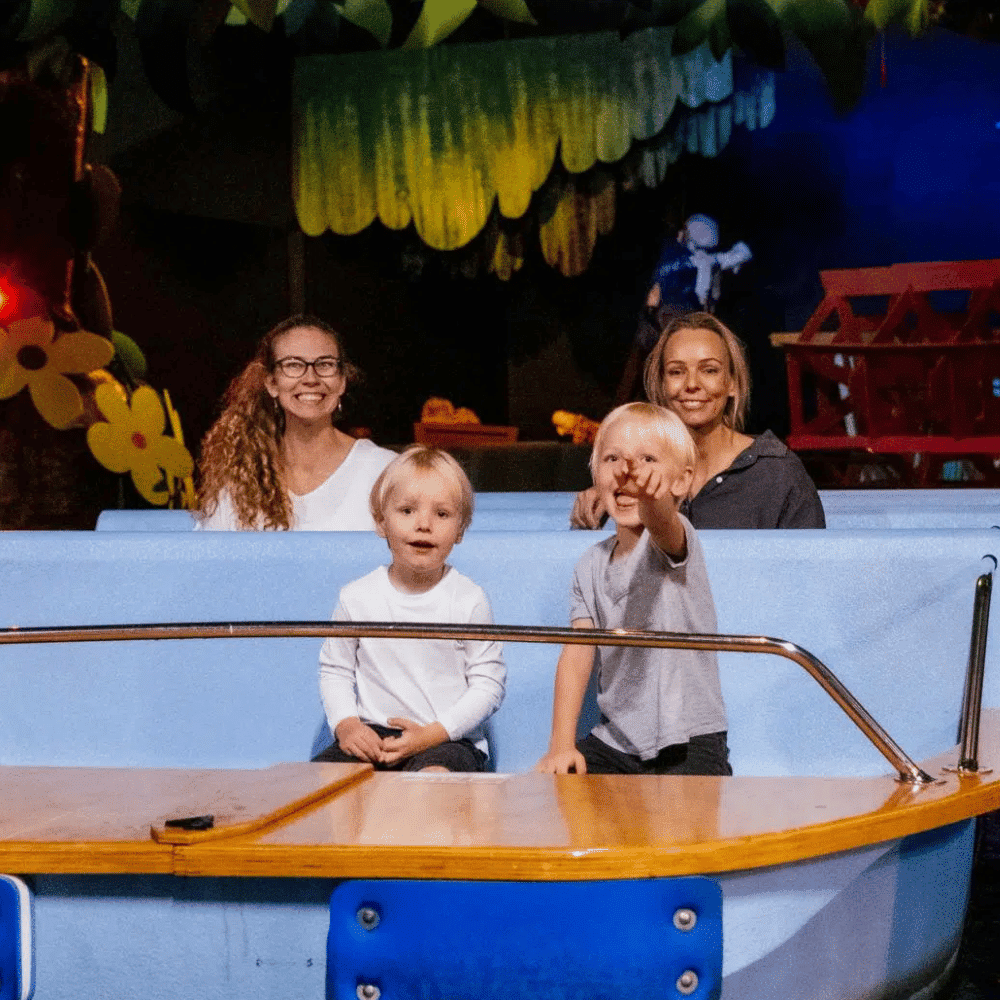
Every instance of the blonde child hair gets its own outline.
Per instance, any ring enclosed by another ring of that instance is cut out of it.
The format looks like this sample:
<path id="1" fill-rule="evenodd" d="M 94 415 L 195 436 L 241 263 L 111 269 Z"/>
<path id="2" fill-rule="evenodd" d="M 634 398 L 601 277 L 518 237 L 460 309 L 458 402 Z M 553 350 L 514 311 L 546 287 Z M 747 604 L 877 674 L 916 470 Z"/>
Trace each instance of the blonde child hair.
<path id="1" fill-rule="evenodd" d="M 384 469 L 374 484 L 370 496 L 370 510 L 376 525 L 385 521 L 384 513 L 393 492 L 402 481 L 410 477 L 416 471 L 435 471 L 453 485 L 459 509 L 460 521 L 459 541 L 471 523 L 474 510 L 474 492 L 466 473 L 455 459 L 447 452 L 441 449 L 417 444 L 407 448 Z"/>
<path id="2" fill-rule="evenodd" d="M 610 412 L 604 419 L 597 430 L 590 459 L 591 473 L 595 472 L 606 435 L 613 426 L 625 419 L 642 424 L 652 430 L 658 439 L 665 445 L 680 466 L 694 468 L 697 461 L 696 447 L 689 431 L 678 415 L 665 407 L 645 402 L 631 402 L 618 407 Z"/>

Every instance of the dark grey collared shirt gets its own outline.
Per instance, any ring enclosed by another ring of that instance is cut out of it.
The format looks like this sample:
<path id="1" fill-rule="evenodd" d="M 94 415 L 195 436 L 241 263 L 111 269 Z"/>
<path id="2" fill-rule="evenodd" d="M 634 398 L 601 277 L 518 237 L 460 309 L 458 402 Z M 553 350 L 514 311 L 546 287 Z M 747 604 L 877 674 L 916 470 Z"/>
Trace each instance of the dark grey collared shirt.
<path id="1" fill-rule="evenodd" d="M 806 528 L 822 528 L 826 527 L 824 512 L 815 486 L 798 457 L 769 430 L 754 439 L 751 445 L 737 456 L 728 469 L 708 480 L 695 498 L 682 504 L 681 510 L 697 529 Z"/>

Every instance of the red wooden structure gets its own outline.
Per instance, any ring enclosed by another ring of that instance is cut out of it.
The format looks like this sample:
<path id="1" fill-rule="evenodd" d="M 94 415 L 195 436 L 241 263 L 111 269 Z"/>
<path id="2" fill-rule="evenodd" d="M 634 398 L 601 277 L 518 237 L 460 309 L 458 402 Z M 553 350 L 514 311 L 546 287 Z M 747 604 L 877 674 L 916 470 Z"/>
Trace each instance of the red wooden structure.
<path id="1" fill-rule="evenodd" d="M 799 451 L 864 451 L 877 456 L 914 456 L 898 467 L 919 470 L 910 479 L 927 480 L 937 474 L 945 461 L 964 458 L 989 479 L 997 478 L 996 458 L 1000 458 L 1000 260 L 896 264 L 890 267 L 820 272 L 826 296 L 799 334 L 772 334 L 772 343 L 785 349 L 791 417 L 790 448 Z"/>

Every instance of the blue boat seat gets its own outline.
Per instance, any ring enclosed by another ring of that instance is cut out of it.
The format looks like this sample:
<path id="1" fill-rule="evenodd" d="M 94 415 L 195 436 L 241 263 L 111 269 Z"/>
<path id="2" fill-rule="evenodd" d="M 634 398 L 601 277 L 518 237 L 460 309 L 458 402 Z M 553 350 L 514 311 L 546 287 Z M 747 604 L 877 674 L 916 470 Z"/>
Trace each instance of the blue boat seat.
<path id="1" fill-rule="evenodd" d="M 327 1000 L 544 1000 L 601 1000 L 629 996 L 660 1000 L 688 997 L 711 1000 L 720 996 L 722 961 L 722 897 L 718 883 L 702 876 L 664 879 L 564 882 L 349 880 L 338 885 L 331 896 L 327 959 Z"/>

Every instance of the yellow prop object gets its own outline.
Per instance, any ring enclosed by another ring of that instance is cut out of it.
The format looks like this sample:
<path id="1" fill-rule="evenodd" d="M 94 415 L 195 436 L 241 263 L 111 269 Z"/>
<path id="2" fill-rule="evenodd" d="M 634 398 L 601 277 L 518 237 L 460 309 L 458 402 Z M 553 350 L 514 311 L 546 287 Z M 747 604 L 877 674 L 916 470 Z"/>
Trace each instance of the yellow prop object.
<path id="1" fill-rule="evenodd" d="M 559 436 L 572 436 L 572 444 L 592 444 L 595 438 L 599 423 L 584 416 L 566 411 L 558 410 L 552 414 L 552 422 Z"/>
<path id="2" fill-rule="evenodd" d="M 142 497 L 152 504 L 164 507 L 170 498 L 170 490 L 155 489 L 166 474 L 167 479 L 183 480 L 193 472 L 193 459 L 181 442 L 172 437 L 165 436 L 166 416 L 158 395 L 149 386 L 141 386 L 135 390 L 130 403 L 112 385 L 105 383 L 98 386 L 95 393 L 97 405 L 108 422 L 96 422 L 87 430 L 87 440 L 92 453 L 104 467 L 115 473 L 130 472 L 136 488 Z"/>
<path id="3" fill-rule="evenodd" d="M 480 419 L 471 409 L 463 407 L 456 409 L 451 401 L 437 397 L 431 397 L 424 404 L 421 414 L 421 422 L 428 423 L 469 424 L 480 424 Z"/>
<path id="4" fill-rule="evenodd" d="M 87 373 L 108 363 L 114 354 L 113 345 L 104 338 L 89 332 L 63 333 L 56 339 L 53 322 L 37 316 L 12 322 L 5 328 L 0 326 L 0 399 L 11 398 L 27 386 L 38 413 L 56 429 L 66 429 L 84 415 L 83 401 L 79 390 L 66 375 Z"/>

